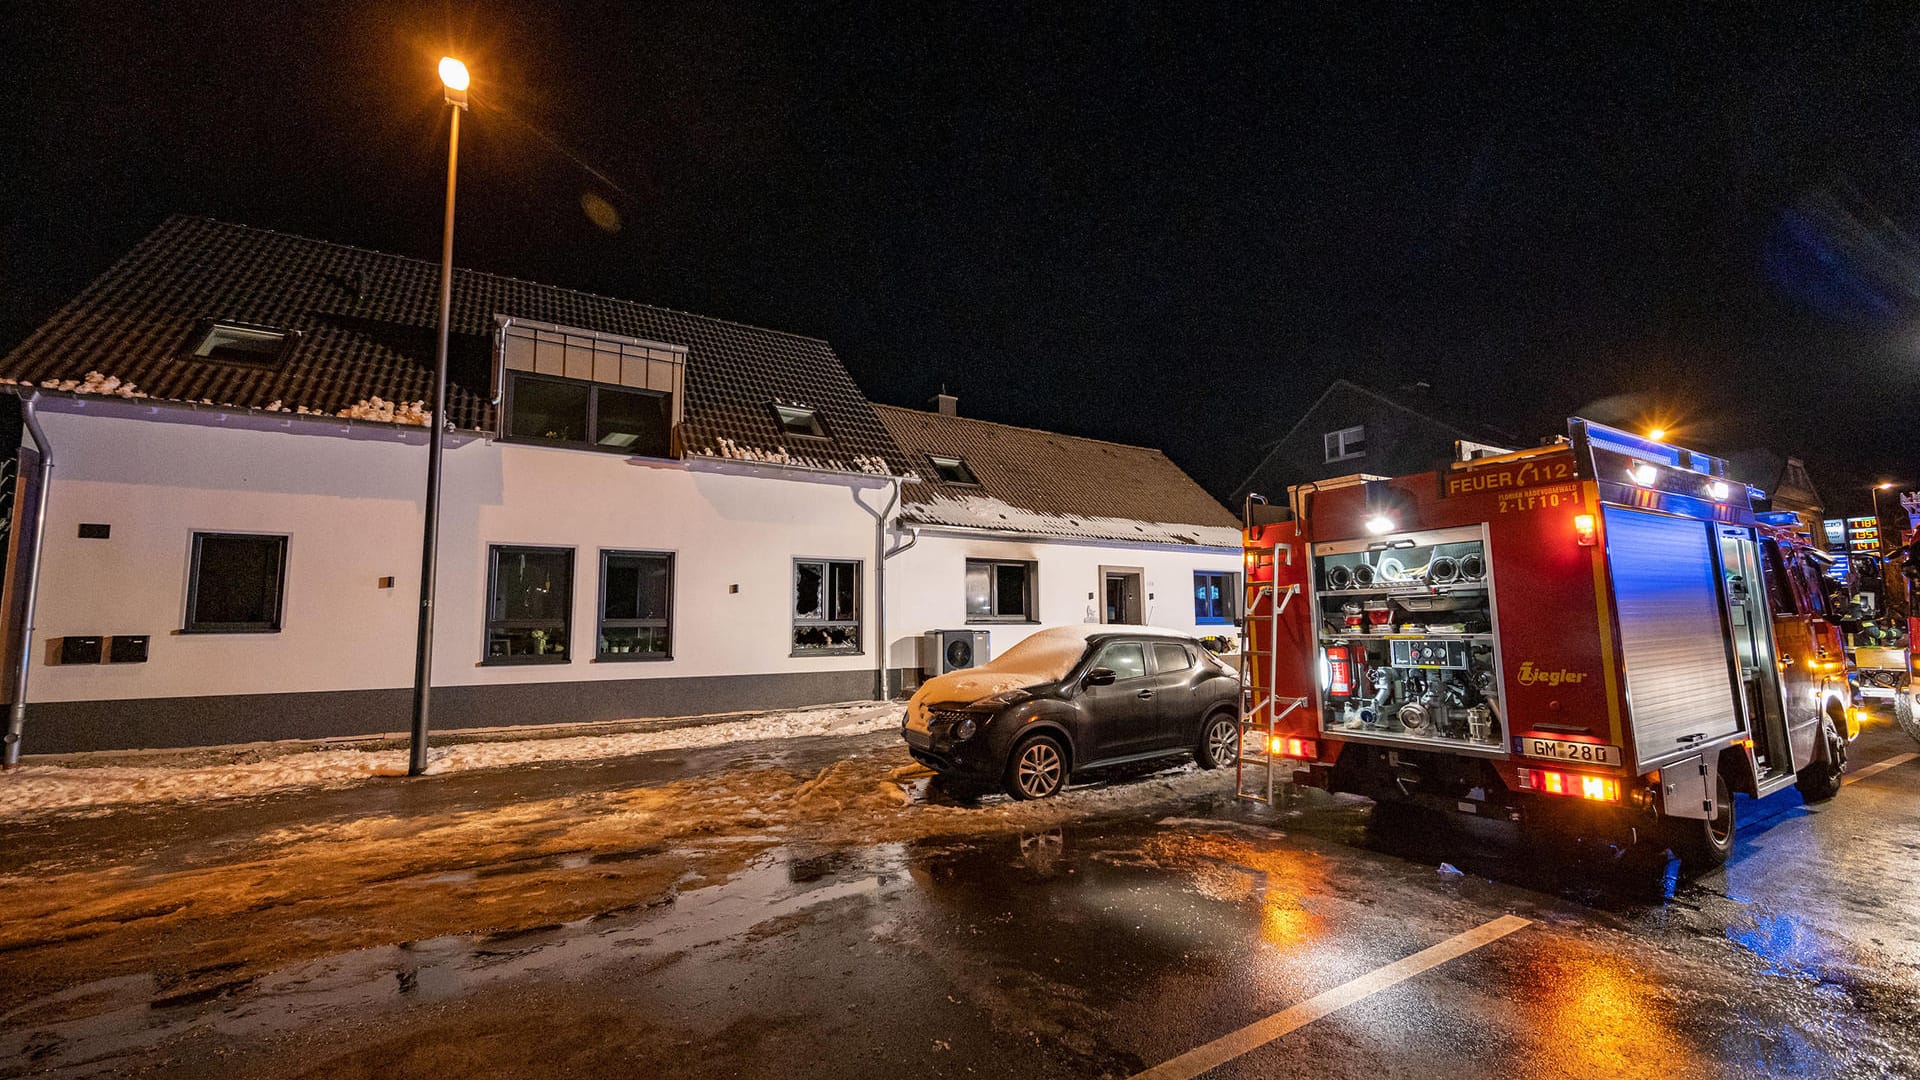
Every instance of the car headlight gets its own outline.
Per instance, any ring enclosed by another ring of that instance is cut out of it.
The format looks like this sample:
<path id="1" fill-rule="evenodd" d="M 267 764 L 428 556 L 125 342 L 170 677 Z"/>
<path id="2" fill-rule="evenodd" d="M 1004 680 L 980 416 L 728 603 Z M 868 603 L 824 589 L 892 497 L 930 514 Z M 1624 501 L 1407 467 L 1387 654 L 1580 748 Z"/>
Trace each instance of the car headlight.
<path id="1" fill-rule="evenodd" d="M 952 734 L 955 741 L 965 741 L 969 739 L 976 733 L 977 725 L 971 717 L 960 719 L 953 727 Z"/>

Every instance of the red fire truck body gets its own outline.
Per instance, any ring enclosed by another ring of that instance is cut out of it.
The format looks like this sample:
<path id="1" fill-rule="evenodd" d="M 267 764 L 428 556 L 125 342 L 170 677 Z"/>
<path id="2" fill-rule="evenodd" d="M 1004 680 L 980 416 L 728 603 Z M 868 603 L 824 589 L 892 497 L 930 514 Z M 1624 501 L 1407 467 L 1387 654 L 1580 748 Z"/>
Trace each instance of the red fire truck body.
<path id="1" fill-rule="evenodd" d="M 1795 535 L 1788 516 L 1755 512 L 1756 492 L 1728 478 L 1719 459 L 1575 419 L 1563 443 L 1396 478 L 1353 478 L 1294 488 L 1287 509 L 1249 507 L 1242 794 L 1251 761 L 1292 773 L 1301 782 L 1393 803 L 1557 824 L 1624 842 L 1653 839 L 1695 861 L 1723 860 L 1733 838 L 1732 792 L 1762 796 L 1796 781 L 1809 798 L 1832 797 L 1853 730 L 1839 629 L 1828 621 L 1818 580 L 1823 558 Z"/>

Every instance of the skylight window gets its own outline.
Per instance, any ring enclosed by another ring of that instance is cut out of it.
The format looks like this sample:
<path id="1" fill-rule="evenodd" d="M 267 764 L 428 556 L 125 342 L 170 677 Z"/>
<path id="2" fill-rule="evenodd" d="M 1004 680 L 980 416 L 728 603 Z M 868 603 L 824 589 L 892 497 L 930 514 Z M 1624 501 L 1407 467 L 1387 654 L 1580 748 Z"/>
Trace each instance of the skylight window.
<path id="1" fill-rule="evenodd" d="M 955 484 L 978 485 L 979 481 L 964 458 L 951 456 L 929 455 L 929 460 L 935 471 L 942 481 Z"/>
<path id="2" fill-rule="evenodd" d="M 793 436 L 824 438 L 826 434 L 816 409 L 809 407 L 774 403 L 772 407 L 783 434 Z"/>
<path id="3" fill-rule="evenodd" d="M 256 365 L 276 365 L 282 361 L 297 335 L 289 331 L 211 321 L 203 324 L 188 352 L 191 357 L 221 362 Z"/>

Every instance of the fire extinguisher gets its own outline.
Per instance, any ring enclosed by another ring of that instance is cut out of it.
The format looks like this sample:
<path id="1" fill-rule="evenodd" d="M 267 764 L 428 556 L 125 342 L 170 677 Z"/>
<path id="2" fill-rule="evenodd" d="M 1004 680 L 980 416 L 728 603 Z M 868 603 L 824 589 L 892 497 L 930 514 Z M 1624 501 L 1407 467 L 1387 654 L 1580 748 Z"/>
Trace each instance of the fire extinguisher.
<path id="1" fill-rule="evenodd" d="M 1352 669 L 1350 660 L 1349 645 L 1328 645 L 1326 649 L 1329 670 L 1328 691 L 1331 696 L 1350 696 L 1353 691 Z"/>

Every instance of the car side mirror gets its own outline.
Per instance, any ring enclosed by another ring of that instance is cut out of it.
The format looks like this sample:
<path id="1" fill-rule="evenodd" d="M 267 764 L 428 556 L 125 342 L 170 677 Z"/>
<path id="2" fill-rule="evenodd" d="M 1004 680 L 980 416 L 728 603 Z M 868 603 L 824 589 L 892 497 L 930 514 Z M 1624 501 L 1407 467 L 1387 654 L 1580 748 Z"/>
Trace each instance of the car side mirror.
<path id="1" fill-rule="evenodd" d="M 1082 681 L 1083 686 L 1089 687 L 1111 685 L 1117 681 L 1117 674 L 1113 669 L 1105 668 L 1095 668 L 1088 671 Z"/>

